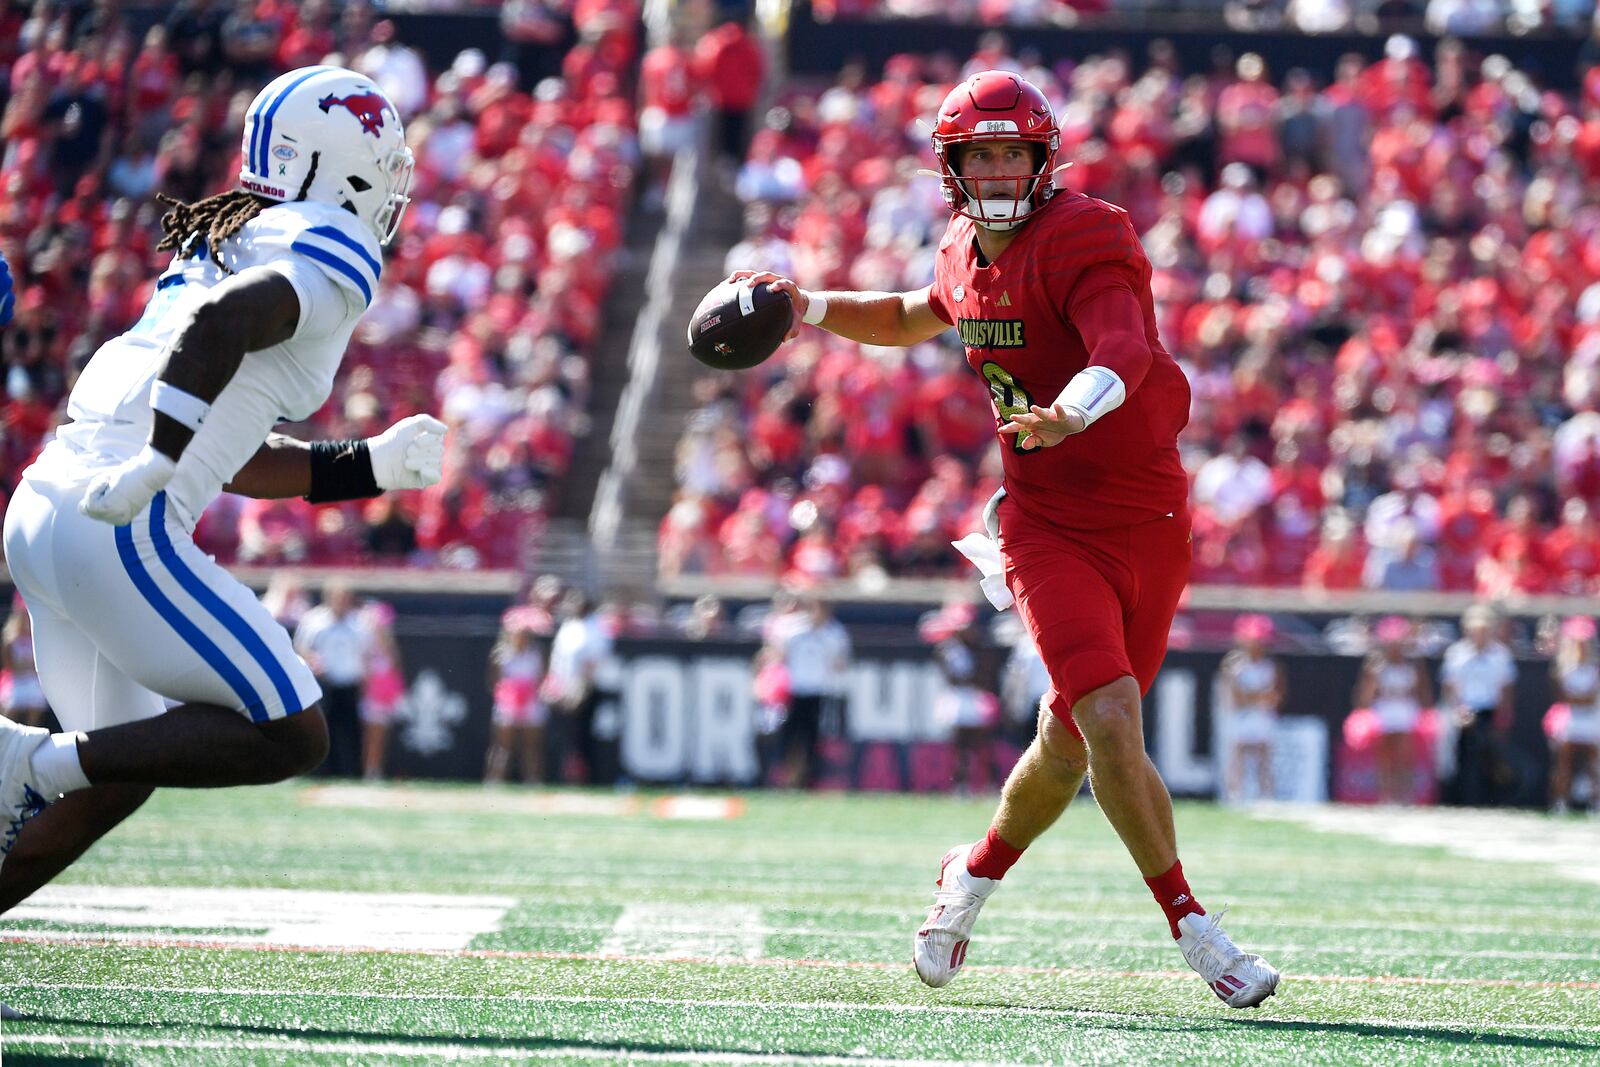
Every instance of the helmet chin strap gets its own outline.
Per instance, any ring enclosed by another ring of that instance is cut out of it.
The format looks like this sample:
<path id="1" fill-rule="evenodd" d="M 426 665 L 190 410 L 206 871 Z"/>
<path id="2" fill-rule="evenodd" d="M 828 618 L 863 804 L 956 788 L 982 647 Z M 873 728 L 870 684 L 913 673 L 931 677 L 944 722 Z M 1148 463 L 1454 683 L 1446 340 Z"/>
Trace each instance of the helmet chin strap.
<path id="1" fill-rule="evenodd" d="M 980 218 L 974 218 L 976 224 L 992 231 L 1002 232 L 1014 229 L 1030 215 L 1033 209 L 1032 197 L 1041 179 L 1036 179 L 1026 188 L 1017 189 L 1020 195 L 1016 198 L 1007 197 L 986 199 L 973 195 L 981 179 L 963 178 L 962 183 L 968 193 L 967 203 Z"/>
<path id="2" fill-rule="evenodd" d="M 986 200 L 972 199 L 968 202 L 983 216 L 982 220 L 974 220 L 977 225 L 996 231 L 1009 231 L 1019 225 L 1031 215 L 1033 206 L 1030 200 L 1013 200 L 1007 198 Z"/>

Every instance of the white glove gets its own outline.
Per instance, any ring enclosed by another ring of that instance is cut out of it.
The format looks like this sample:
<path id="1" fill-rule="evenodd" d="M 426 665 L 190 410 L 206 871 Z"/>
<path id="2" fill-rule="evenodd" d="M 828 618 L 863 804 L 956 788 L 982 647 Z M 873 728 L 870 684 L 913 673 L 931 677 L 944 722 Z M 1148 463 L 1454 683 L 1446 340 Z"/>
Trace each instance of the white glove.
<path id="1" fill-rule="evenodd" d="M 89 517 L 117 526 L 129 524 L 173 478 L 176 468 L 175 462 L 147 444 L 136 456 L 94 478 L 79 505 L 80 512 Z"/>
<path id="2" fill-rule="evenodd" d="M 441 480 L 446 424 L 430 415 L 419 414 L 403 419 L 367 442 L 375 481 L 380 490 L 423 489 Z"/>

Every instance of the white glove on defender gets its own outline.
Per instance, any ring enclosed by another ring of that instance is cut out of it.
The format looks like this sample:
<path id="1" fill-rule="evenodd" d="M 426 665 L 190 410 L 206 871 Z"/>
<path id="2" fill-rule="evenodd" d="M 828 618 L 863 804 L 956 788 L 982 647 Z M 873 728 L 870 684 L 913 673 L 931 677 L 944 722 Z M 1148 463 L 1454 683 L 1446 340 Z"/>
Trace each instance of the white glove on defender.
<path id="1" fill-rule="evenodd" d="M 424 489 L 441 480 L 446 424 L 430 415 L 419 414 L 403 419 L 367 442 L 375 483 L 384 491 L 400 489 Z"/>
<path id="2" fill-rule="evenodd" d="M 117 526 L 129 524 L 172 479 L 177 466 L 170 458 L 146 445 L 135 457 L 94 477 L 79 505 L 80 512 L 89 517 Z"/>

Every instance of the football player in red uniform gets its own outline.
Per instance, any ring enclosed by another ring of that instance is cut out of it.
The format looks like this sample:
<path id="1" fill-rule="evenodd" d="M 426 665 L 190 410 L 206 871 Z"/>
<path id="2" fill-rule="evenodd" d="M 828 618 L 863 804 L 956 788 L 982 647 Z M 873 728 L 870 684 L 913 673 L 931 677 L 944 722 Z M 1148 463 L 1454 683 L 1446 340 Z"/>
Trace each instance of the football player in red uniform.
<path id="1" fill-rule="evenodd" d="M 952 219 L 938 251 L 934 283 L 913 293 L 811 292 L 771 273 L 739 271 L 733 279 L 768 283 L 790 294 L 799 320 L 866 344 L 910 346 L 955 326 L 965 345 L 969 364 L 990 389 L 1004 462 L 1004 487 L 988 510 L 1004 583 L 1043 657 L 1053 683 L 1042 704 L 1038 733 L 1005 784 L 997 813 L 984 840 L 952 849 L 943 859 L 935 903 L 913 942 L 917 973 L 928 985 L 943 986 L 961 969 L 977 913 L 1012 864 L 1065 811 L 1088 772 L 1099 803 L 1161 906 L 1185 958 L 1230 1007 L 1256 1006 L 1276 990 L 1279 973 L 1257 956 L 1240 951 L 1194 898 L 1178 860 L 1170 797 L 1144 746 L 1140 698 L 1154 681 L 1190 564 L 1190 517 L 1176 437 L 1187 421 L 1190 395 L 1186 378 L 1158 338 L 1148 260 L 1124 210 L 1088 196 L 1056 190 L 1051 179 L 1060 136 L 1050 103 L 1036 87 L 1006 70 L 972 75 L 945 98 L 932 139 Z"/>

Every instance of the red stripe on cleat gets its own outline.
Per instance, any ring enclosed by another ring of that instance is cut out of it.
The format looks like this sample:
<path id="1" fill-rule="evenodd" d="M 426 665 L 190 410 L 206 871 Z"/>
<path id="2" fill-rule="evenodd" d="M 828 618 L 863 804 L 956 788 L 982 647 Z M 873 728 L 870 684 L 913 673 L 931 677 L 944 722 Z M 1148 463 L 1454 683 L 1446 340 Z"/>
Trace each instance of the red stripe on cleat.
<path id="1" fill-rule="evenodd" d="M 968 944 L 968 940 L 962 940 L 955 945 L 952 950 L 950 964 L 952 969 L 960 967 L 964 962 Z"/>

